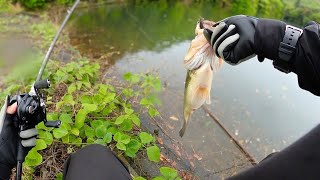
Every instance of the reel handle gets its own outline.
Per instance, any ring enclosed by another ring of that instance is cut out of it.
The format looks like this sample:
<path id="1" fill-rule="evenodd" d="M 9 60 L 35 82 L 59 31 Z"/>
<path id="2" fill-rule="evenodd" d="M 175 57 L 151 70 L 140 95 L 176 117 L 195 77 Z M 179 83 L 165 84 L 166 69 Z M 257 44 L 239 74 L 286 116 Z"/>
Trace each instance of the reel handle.
<path id="1" fill-rule="evenodd" d="M 49 79 L 45 79 L 43 80 L 42 80 L 35 82 L 34 87 L 36 89 L 46 89 L 50 88 L 51 85 Z"/>
<path id="2" fill-rule="evenodd" d="M 45 121 L 44 124 L 47 128 L 48 127 L 59 128 L 62 123 L 60 120 L 56 120 L 58 121 Z"/>

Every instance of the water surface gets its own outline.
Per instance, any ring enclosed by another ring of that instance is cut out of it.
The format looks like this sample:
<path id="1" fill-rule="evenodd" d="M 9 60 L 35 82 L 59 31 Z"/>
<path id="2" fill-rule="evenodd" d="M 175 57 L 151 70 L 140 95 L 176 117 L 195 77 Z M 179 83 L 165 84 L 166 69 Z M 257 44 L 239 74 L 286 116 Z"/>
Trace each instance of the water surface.
<path id="1" fill-rule="evenodd" d="M 159 121 L 172 137 L 184 145 L 187 153 L 195 153 L 202 158 L 190 158 L 186 159 L 196 175 L 210 179 L 210 175 L 231 167 L 231 171 L 219 174 L 220 178 L 229 176 L 244 168 L 249 166 L 244 157 L 241 153 L 214 122 L 201 109 L 193 115 L 191 121 L 184 137 L 180 139 L 178 132 L 182 124 L 182 117 L 183 94 L 186 71 L 181 63 L 194 35 L 195 22 L 201 17 L 217 21 L 226 17 L 233 15 L 230 6 L 224 4 L 207 2 L 199 3 L 154 3 L 121 4 L 84 8 L 76 11 L 69 30 L 72 43 L 86 56 L 104 59 L 111 69 L 115 69 L 115 74 L 120 75 L 126 72 L 158 72 L 165 87 L 161 97 L 163 104 L 159 109 L 163 117 Z M 231 66 L 226 63 L 214 77 L 213 88 L 211 92 L 212 104 L 207 106 L 211 112 L 217 116 L 227 128 L 256 159 L 260 160 L 270 153 L 284 148 L 307 132 L 319 123 L 319 115 L 320 99 L 310 93 L 299 88 L 295 74 L 285 74 L 274 69 L 270 60 L 265 60 L 262 64 L 254 58 L 238 66 Z M 178 121 L 172 120 L 173 115 Z"/>

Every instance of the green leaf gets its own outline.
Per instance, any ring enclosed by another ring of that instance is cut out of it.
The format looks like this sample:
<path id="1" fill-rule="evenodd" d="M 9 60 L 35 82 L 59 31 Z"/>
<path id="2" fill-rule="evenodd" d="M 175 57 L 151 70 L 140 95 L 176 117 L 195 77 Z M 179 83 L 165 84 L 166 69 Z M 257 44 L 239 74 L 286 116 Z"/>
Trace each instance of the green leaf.
<path id="1" fill-rule="evenodd" d="M 141 143 L 135 140 L 131 140 L 127 145 L 127 150 L 125 152 L 126 155 L 133 158 L 135 157 L 137 152 L 138 152 L 141 147 Z"/>
<path id="2" fill-rule="evenodd" d="M 103 138 L 105 135 L 107 131 L 106 127 L 102 125 L 103 126 L 99 126 L 99 127 L 95 129 L 95 133 L 98 138 Z"/>
<path id="3" fill-rule="evenodd" d="M 61 138 L 62 142 L 65 143 L 69 143 L 70 141 L 70 135 L 69 134 Z"/>
<path id="4" fill-rule="evenodd" d="M 88 112 L 92 112 L 97 110 L 97 106 L 94 104 L 89 104 L 86 103 L 82 104 L 83 109 L 87 111 Z"/>
<path id="5" fill-rule="evenodd" d="M 77 88 L 75 84 L 71 84 L 68 88 L 68 94 L 72 94 Z"/>
<path id="6" fill-rule="evenodd" d="M 151 117 L 154 117 L 160 115 L 160 113 L 156 110 L 154 108 L 150 108 L 148 112 Z"/>
<path id="7" fill-rule="evenodd" d="M 48 121 L 52 120 L 56 120 L 60 118 L 59 117 L 57 113 L 48 113 L 47 115 L 47 119 Z"/>
<path id="8" fill-rule="evenodd" d="M 85 133 L 88 138 L 92 138 L 96 136 L 95 135 L 94 129 L 88 126 L 85 126 Z"/>
<path id="9" fill-rule="evenodd" d="M 53 139 L 52 134 L 46 131 L 39 131 L 39 138 L 44 140 L 47 145 L 51 145 L 53 141 Z"/>
<path id="10" fill-rule="evenodd" d="M 49 128 L 44 125 L 44 122 L 40 122 L 37 126 L 36 124 L 36 129 L 41 130 L 45 130 L 45 131 L 49 129 Z"/>
<path id="11" fill-rule="evenodd" d="M 41 139 L 36 139 L 36 144 L 35 149 L 38 150 L 42 150 L 47 148 L 47 145 L 45 141 Z"/>
<path id="12" fill-rule="evenodd" d="M 53 130 L 53 134 L 55 138 L 59 139 L 63 137 L 68 134 L 68 130 L 63 127 L 58 127 L 60 128 L 57 128 Z"/>
<path id="13" fill-rule="evenodd" d="M 107 132 L 109 132 L 113 134 L 114 135 L 120 131 L 118 129 L 114 127 L 111 127 L 107 129 Z"/>
<path id="14" fill-rule="evenodd" d="M 72 143 L 79 147 L 80 147 L 82 143 L 82 139 L 78 137 L 78 138 L 75 139 Z"/>
<path id="15" fill-rule="evenodd" d="M 95 140 L 92 138 L 88 138 L 87 141 L 87 143 L 91 144 L 94 143 Z"/>
<path id="16" fill-rule="evenodd" d="M 90 122 L 90 124 L 93 128 L 97 128 L 104 125 L 103 121 L 99 120 L 94 120 Z"/>
<path id="17" fill-rule="evenodd" d="M 129 108 L 125 108 L 125 112 L 127 115 L 131 115 L 134 111 L 133 109 Z"/>
<path id="18" fill-rule="evenodd" d="M 104 99 L 103 100 L 104 104 L 105 102 L 106 104 L 111 102 L 115 100 L 116 94 L 114 93 L 108 93 Z"/>
<path id="19" fill-rule="evenodd" d="M 85 110 L 81 109 L 82 110 L 79 110 L 75 118 L 75 125 L 79 130 L 84 124 L 84 122 L 87 115 L 88 114 Z"/>
<path id="20" fill-rule="evenodd" d="M 160 149 L 156 146 L 152 146 L 147 148 L 147 153 L 149 160 L 155 162 L 159 162 L 160 160 Z"/>
<path id="21" fill-rule="evenodd" d="M 140 105 L 144 105 L 144 106 L 148 105 L 152 105 L 152 102 L 151 104 L 147 98 L 143 98 L 142 100 L 141 98 Z"/>
<path id="22" fill-rule="evenodd" d="M 88 95 L 83 95 L 81 98 L 81 103 L 84 104 L 85 103 L 90 104 L 94 101 L 92 101 L 92 97 Z"/>
<path id="23" fill-rule="evenodd" d="M 105 145 L 105 143 L 103 139 L 98 139 L 94 141 L 94 143 L 102 145 Z"/>
<path id="24" fill-rule="evenodd" d="M 31 149 L 25 159 L 25 164 L 29 166 L 36 166 L 41 164 L 43 159 L 42 158 L 41 154 L 38 153 L 34 147 L 33 149 Z"/>
<path id="25" fill-rule="evenodd" d="M 103 141 L 108 144 L 109 143 L 112 141 L 112 133 L 108 132 L 107 132 L 103 138 Z"/>
<path id="26" fill-rule="evenodd" d="M 176 170 L 169 167 L 161 167 L 160 170 L 161 174 L 167 179 L 173 179 L 177 177 L 178 175 L 177 171 Z"/>
<path id="27" fill-rule="evenodd" d="M 139 118 L 139 117 L 134 114 L 130 116 L 131 119 L 133 123 L 137 125 L 139 128 L 141 123 L 141 122 Z"/>
<path id="28" fill-rule="evenodd" d="M 125 131 L 129 131 L 132 130 L 133 126 L 131 119 L 125 119 L 123 123 L 121 125 L 121 130 Z"/>
<path id="29" fill-rule="evenodd" d="M 79 129 L 78 129 L 74 127 L 74 128 L 71 129 L 71 133 L 77 136 L 79 136 Z"/>
<path id="30" fill-rule="evenodd" d="M 146 144 L 151 142 L 155 139 L 154 138 L 151 134 L 145 132 L 141 132 L 139 135 L 140 139 L 142 144 Z"/>
<path id="31" fill-rule="evenodd" d="M 65 95 L 63 98 L 63 102 L 66 103 L 73 105 L 75 104 L 74 99 L 73 101 L 73 96 L 69 94 Z"/>
<path id="32" fill-rule="evenodd" d="M 126 149 L 126 148 L 125 144 L 124 144 L 120 142 L 119 141 L 116 145 L 116 147 L 120 150 L 121 150 L 125 151 Z"/>
<path id="33" fill-rule="evenodd" d="M 121 115 L 120 115 L 116 120 L 114 124 L 118 125 L 122 124 L 125 119 L 125 116 Z"/>
<path id="34" fill-rule="evenodd" d="M 115 134 L 114 139 L 115 141 L 120 142 L 126 144 L 128 144 L 129 143 L 131 138 L 129 138 L 131 137 L 127 135 L 120 132 L 119 132 Z"/>
<path id="35" fill-rule="evenodd" d="M 146 179 L 140 176 L 138 177 L 134 177 L 133 180 L 146 180 Z"/>
<path id="36" fill-rule="evenodd" d="M 123 78 L 127 81 L 129 81 L 133 75 L 131 74 L 133 73 L 127 72 L 129 73 L 125 73 L 123 76 Z"/>
<path id="37" fill-rule="evenodd" d="M 68 114 L 61 114 L 59 120 L 60 120 L 64 123 L 72 123 L 72 115 Z M 56 118 L 55 120 L 57 120 Z"/>
<path id="38" fill-rule="evenodd" d="M 63 180 L 63 175 L 60 171 L 60 173 L 56 174 L 55 180 Z"/>
<path id="39" fill-rule="evenodd" d="M 151 180 L 168 180 L 164 178 L 160 176 L 154 178 Z"/>

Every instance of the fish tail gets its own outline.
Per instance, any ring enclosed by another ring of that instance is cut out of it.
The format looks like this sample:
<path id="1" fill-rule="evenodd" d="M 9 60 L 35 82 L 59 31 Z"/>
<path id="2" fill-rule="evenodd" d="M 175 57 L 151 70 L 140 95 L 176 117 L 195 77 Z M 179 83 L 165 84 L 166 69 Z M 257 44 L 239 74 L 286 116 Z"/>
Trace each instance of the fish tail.
<path id="1" fill-rule="evenodd" d="M 194 111 L 192 111 L 189 109 L 185 109 L 184 112 L 184 120 L 183 125 L 180 131 L 179 132 L 180 137 L 184 137 L 183 136 L 185 133 L 186 129 L 188 125 L 188 121 L 190 117 L 193 112 Z"/>

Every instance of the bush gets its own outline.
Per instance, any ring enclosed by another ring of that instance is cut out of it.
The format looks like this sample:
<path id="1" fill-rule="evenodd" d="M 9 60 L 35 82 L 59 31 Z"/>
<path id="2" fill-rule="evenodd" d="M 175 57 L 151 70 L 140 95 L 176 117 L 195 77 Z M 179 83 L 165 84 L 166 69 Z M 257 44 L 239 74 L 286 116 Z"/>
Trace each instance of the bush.
<path id="1" fill-rule="evenodd" d="M 46 5 L 46 0 L 18 0 L 18 2 L 22 3 L 20 4 L 29 9 L 35 9 L 44 7 L 45 3 Z"/>

